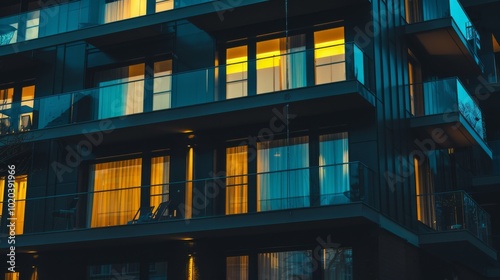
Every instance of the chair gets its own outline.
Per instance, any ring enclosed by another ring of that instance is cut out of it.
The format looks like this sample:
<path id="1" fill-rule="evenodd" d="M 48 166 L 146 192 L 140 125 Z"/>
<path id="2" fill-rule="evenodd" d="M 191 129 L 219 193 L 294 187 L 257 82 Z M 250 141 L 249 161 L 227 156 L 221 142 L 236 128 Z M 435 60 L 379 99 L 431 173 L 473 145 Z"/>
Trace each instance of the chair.
<path id="1" fill-rule="evenodd" d="M 170 212 L 169 209 L 170 201 L 166 201 L 161 203 L 160 204 L 154 213 L 151 219 L 152 221 L 156 221 L 168 219 L 174 217 L 175 217 L 175 209 L 173 214 L 169 213 Z"/>
<path id="2" fill-rule="evenodd" d="M 140 207 L 137 211 L 132 220 L 127 222 L 127 224 L 134 224 L 142 222 L 146 222 L 150 220 L 151 220 L 153 213 L 154 206 L 148 206 L 146 207 Z"/>
<path id="3" fill-rule="evenodd" d="M 1 119 L 0 120 L 0 134 L 8 134 L 10 131 L 10 122 L 9 118 L 3 118 Z"/>
<path id="4" fill-rule="evenodd" d="M 21 131 L 26 131 L 30 130 L 32 126 L 31 117 L 30 115 L 25 115 L 21 116 Z"/>
<path id="5" fill-rule="evenodd" d="M 79 199 L 78 197 L 74 197 L 69 203 L 67 209 L 60 209 L 53 212 L 53 216 L 57 218 L 62 218 L 66 219 L 67 227 L 67 229 L 70 229 L 74 227 L 74 222 L 76 215 L 77 210 L 77 206 Z"/>

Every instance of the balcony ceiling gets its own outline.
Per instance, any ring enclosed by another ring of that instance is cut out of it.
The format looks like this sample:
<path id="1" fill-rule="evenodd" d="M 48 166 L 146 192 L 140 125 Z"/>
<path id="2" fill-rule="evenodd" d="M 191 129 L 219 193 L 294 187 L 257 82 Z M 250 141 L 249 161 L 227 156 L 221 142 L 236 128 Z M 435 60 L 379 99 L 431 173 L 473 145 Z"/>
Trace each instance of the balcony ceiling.
<path id="1" fill-rule="evenodd" d="M 476 62 L 474 55 L 469 46 L 451 18 L 440 19 L 411 24 L 405 26 L 405 32 L 416 50 L 424 55 L 418 57 L 431 57 L 427 60 L 421 62 L 428 65 L 437 72 L 447 75 L 455 76 L 458 74 L 468 75 L 473 74 L 480 74 L 482 71 Z"/>

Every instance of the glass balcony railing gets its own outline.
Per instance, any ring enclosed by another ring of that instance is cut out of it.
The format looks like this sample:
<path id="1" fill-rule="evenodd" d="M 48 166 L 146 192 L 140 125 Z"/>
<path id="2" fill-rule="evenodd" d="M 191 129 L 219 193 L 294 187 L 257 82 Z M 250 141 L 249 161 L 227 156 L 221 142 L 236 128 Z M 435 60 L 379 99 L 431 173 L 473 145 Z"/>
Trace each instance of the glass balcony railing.
<path id="1" fill-rule="evenodd" d="M 419 220 L 431 228 L 439 232 L 466 230 L 485 243 L 491 246 L 491 224 L 490 215 L 483 209 L 464 191 L 457 191 L 441 193 L 427 194 L 417 196 L 417 201 Z"/>
<path id="2" fill-rule="evenodd" d="M 422 84 L 414 84 L 409 86 L 409 90 L 412 96 L 411 111 L 414 116 L 423 116 L 439 114 L 445 114 L 453 112 L 459 112 L 482 139 L 485 139 L 486 134 L 482 111 L 477 103 L 471 96 L 459 80 L 458 78 L 451 78 L 449 79 L 426 82 Z"/>
<path id="3" fill-rule="evenodd" d="M 95 26 L 141 16 L 146 15 L 147 11 L 148 0 L 121 0 L 115 1 L 93 0 L 81 0 L 58 5 L 53 5 L 54 1 L 49 1 L 50 4 L 44 4 L 40 1 L 40 9 L 34 10 L 28 12 L 0 18 L 0 45 L 6 45 L 30 40 Z M 155 5 L 155 13 L 212 1 L 214 0 L 156 0 Z"/>
<path id="4" fill-rule="evenodd" d="M 124 226 L 145 223 L 200 219 L 214 217 L 232 216 L 253 213 L 302 208 L 321 207 L 332 205 L 354 204 L 361 203 L 378 211 L 378 189 L 375 183 L 373 171 L 360 162 L 283 170 L 234 176 L 218 177 L 148 186 L 127 187 L 111 190 L 105 186 L 93 186 L 93 191 L 26 199 L 17 201 L 17 216 L 18 226 L 24 229 L 22 234 L 115 226 Z M 149 203 L 141 206 L 141 199 L 144 195 L 149 197 Z M 248 197 L 255 197 L 251 202 Z"/>
<path id="5" fill-rule="evenodd" d="M 77 123 L 131 115 L 154 111 L 220 101 L 234 98 L 280 91 L 288 89 L 345 81 L 355 80 L 369 88 L 372 84 L 371 74 L 371 61 L 355 44 L 350 43 L 340 45 L 263 58 L 242 63 L 219 66 L 147 79 L 138 80 L 95 88 L 27 100 L 20 103 L 0 103 L 0 133 L 4 134 L 22 131 L 48 128 Z M 320 49 L 322 54 L 321 65 L 316 58 L 312 65 L 307 61 L 313 59 Z M 256 77 L 251 80 L 247 77 L 247 71 L 257 71 Z M 256 85 L 257 91 L 249 94 L 250 84 Z M 308 84 L 308 77 L 317 77 L 313 84 Z M 374 96 L 370 94 L 371 101 L 374 102 Z M 241 79 L 234 79 L 237 75 Z"/>

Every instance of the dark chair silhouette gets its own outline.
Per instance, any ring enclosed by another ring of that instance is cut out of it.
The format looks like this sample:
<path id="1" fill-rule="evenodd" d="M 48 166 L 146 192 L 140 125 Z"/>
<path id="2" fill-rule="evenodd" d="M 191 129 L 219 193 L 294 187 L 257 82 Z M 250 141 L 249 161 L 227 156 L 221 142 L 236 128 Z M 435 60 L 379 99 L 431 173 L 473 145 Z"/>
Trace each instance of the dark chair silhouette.
<path id="1" fill-rule="evenodd" d="M 53 212 L 53 216 L 58 218 L 62 218 L 66 219 L 66 223 L 67 229 L 71 229 L 73 228 L 75 223 L 74 222 L 76 215 L 77 210 L 77 206 L 79 199 L 78 197 L 74 197 L 69 203 L 67 209 L 60 209 Z"/>
<path id="2" fill-rule="evenodd" d="M 127 223 L 128 224 L 134 224 L 142 222 L 146 222 L 150 220 L 151 220 L 153 213 L 154 206 L 148 206 L 146 207 L 140 207 L 137 211 L 132 220 Z"/>
<path id="3" fill-rule="evenodd" d="M 30 115 L 24 115 L 22 116 L 21 117 L 21 129 L 22 131 L 26 131 L 30 130 L 32 126 L 31 117 Z"/>
<path id="4" fill-rule="evenodd" d="M 152 221 L 156 221 L 168 219 L 173 217 L 176 216 L 171 214 L 169 210 L 170 201 L 166 201 L 161 203 L 160 204 L 153 214 L 151 219 Z"/>
<path id="5" fill-rule="evenodd" d="M 0 120 L 0 134 L 8 134 L 10 131 L 10 123 L 9 118 L 3 118 L 1 119 Z"/>

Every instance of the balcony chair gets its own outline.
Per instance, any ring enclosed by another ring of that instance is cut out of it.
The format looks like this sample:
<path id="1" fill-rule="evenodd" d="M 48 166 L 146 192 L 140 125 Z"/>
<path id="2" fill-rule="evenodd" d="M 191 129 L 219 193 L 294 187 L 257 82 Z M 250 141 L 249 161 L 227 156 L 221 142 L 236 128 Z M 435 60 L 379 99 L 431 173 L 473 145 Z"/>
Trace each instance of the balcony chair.
<path id="1" fill-rule="evenodd" d="M 160 204 L 154 213 L 151 219 L 153 221 L 157 221 L 164 220 L 175 217 L 176 212 L 174 209 L 173 213 L 170 213 L 169 207 L 170 205 L 170 201 L 165 201 L 161 203 Z"/>
<path id="2" fill-rule="evenodd" d="M 53 217 L 66 219 L 66 229 L 70 229 L 74 228 L 77 209 L 77 207 L 79 199 L 78 197 L 74 197 L 69 203 L 67 208 L 65 209 L 60 209 L 53 212 Z"/>
<path id="3" fill-rule="evenodd" d="M 146 207 L 140 207 L 137 211 L 132 220 L 127 222 L 127 224 L 133 224 L 150 221 L 153 215 L 153 212 L 154 206 L 148 206 Z"/>
<path id="4" fill-rule="evenodd" d="M 31 120 L 31 116 L 29 115 L 24 115 L 22 116 L 21 117 L 21 131 L 26 131 L 31 130 L 32 124 Z"/>

